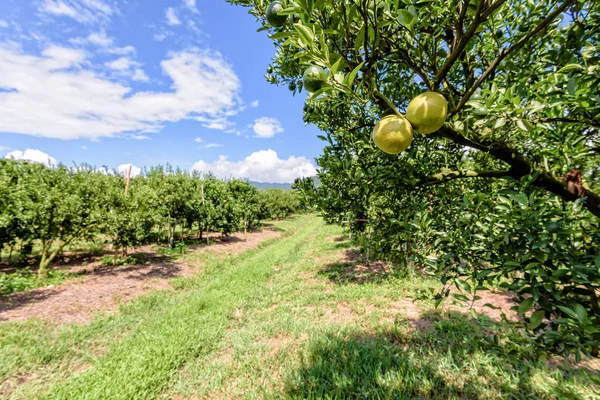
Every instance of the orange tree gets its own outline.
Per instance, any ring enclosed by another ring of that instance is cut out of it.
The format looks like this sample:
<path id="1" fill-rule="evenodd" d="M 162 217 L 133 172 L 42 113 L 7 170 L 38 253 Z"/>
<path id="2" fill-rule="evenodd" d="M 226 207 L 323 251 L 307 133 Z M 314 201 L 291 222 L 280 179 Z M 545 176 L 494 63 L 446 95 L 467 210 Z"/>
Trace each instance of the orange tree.
<path id="1" fill-rule="evenodd" d="M 271 83 L 287 85 L 294 94 L 303 91 L 305 70 L 309 74 L 311 90 L 305 106 L 305 120 L 321 128 L 326 146 L 317 161 L 320 167 L 319 202 L 329 222 L 349 221 L 357 237 L 368 238 L 366 245 L 392 261 L 424 266 L 424 272 L 438 276 L 445 285 L 435 297 L 438 302 L 447 297 L 466 302 L 476 300 L 478 288 L 500 285 L 515 292 L 524 328 L 541 346 L 564 355 L 596 352 L 600 341 L 600 307 L 598 303 L 600 280 L 599 232 L 600 198 L 593 190 L 598 184 L 600 97 L 597 89 L 600 84 L 600 10 L 594 2 L 571 0 L 556 1 L 488 0 L 282 0 L 277 16 L 287 16 L 287 22 L 270 25 L 265 16 L 271 2 L 263 0 L 227 0 L 248 7 L 278 48 L 266 76 Z M 448 118 L 442 128 L 428 135 L 416 133 L 410 146 L 399 155 L 387 155 L 373 146 L 370 132 L 382 117 L 403 112 L 411 99 L 425 91 L 439 92 L 448 100 Z"/>

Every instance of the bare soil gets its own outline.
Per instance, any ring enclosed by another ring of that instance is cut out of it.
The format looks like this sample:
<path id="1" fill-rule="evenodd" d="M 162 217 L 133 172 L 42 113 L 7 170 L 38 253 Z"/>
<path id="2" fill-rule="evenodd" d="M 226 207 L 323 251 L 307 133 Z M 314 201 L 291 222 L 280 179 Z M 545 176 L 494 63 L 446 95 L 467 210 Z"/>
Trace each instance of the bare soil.
<path id="1" fill-rule="evenodd" d="M 142 264 L 117 267 L 103 265 L 100 261 L 100 256 L 87 257 L 89 262 L 85 264 L 72 259 L 66 263 L 53 265 L 51 269 L 58 269 L 80 276 L 59 286 L 50 286 L 13 294 L 5 298 L 0 298 L 0 321 L 16 321 L 34 318 L 45 320 L 54 323 L 85 323 L 101 312 L 113 312 L 122 304 L 136 297 L 151 291 L 171 289 L 169 281 L 173 278 L 189 276 L 200 272 L 202 264 L 201 258 L 193 262 L 175 261 L 154 251 L 152 246 L 142 246 L 128 254 L 146 261 Z M 256 247 L 263 241 L 280 236 L 279 231 L 268 226 L 260 231 L 234 234 L 227 237 L 220 237 L 220 234 L 210 234 L 211 240 L 217 243 L 191 246 L 189 252 L 208 252 L 226 255 L 235 255 Z"/>

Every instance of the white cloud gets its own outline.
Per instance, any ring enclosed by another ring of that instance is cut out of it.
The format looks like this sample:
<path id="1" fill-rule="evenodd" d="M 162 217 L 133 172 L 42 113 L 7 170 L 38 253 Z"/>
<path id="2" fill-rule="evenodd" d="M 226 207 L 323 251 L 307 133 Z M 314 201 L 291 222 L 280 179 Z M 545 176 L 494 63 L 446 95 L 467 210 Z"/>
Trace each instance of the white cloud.
<path id="1" fill-rule="evenodd" d="M 43 0 L 39 9 L 41 12 L 61 17 L 69 17 L 83 24 L 88 24 L 102 22 L 107 22 L 112 16 L 118 12 L 117 8 L 108 4 L 103 0 Z"/>
<path id="2" fill-rule="evenodd" d="M 259 106 L 259 100 L 256 100 L 251 103 L 251 107 L 255 108 Z"/>
<path id="3" fill-rule="evenodd" d="M 219 121 L 236 114 L 240 101 L 239 97 L 240 81 L 232 69 L 218 53 L 193 49 L 170 53 L 168 59 L 161 61 L 163 72 L 172 80 L 171 90 L 164 92 L 133 92 L 131 88 L 112 81 L 88 68 L 83 51 L 50 45 L 40 56 L 29 55 L 13 45 L 0 45 L 0 88 L 4 89 L 0 94 L 0 132 L 19 133 L 44 137 L 66 139 L 111 137 L 127 132 L 140 134 L 159 131 L 164 123 L 188 119 L 202 118 L 206 121 Z M 122 60 L 112 66 L 121 67 L 129 63 Z M 33 111 L 35 118 L 31 117 Z"/>
<path id="4" fill-rule="evenodd" d="M 161 42 L 173 33 L 169 31 L 161 31 L 163 32 L 159 33 L 153 35 L 153 39 L 158 42 Z"/>
<path id="5" fill-rule="evenodd" d="M 199 161 L 193 165 L 192 171 L 197 171 L 201 173 L 212 173 L 221 178 L 245 178 L 256 181 L 262 182 L 291 183 L 298 177 L 316 176 L 316 170 L 312 162 L 308 159 L 304 157 L 298 157 L 292 156 L 287 159 L 280 159 L 275 151 L 269 149 L 255 152 L 241 161 L 237 162 L 229 161 L 226 156 L 221 156 L 211 164 L 204 161 Z"/>
<path id="6" fill-rule="evenodd" d="M 197 137 L 193 140 L 198 143 L 202 143 L 204 140 L 202 138 L 198 137 Z"/>
<path id="7" fill-rule="evenodd" d="M 134 135 L 130 138 L 137 140 L 149 140 L 150 138 L 150 137 L 146 135 L 141 135 L 141 134 L 139 135 Z"/>
<path id="8" fill-rule="evenodd" d="M 0 28 L 7 28 L 9 25 L 7 21 L 2 19 L 0 19 Z"/>
<path id="9" fill-rule="evenodd" d="M 105 47 L 110 46 L 113 42 L 113 40 L 107 36 L 105 32 L 98 32 L 96 33 L 92 33 L 88 35 L 87 40 L 88 42 L 96 45 L 101 47 Z"/>
<path id="10" fill-rule="evenodd" d="M 253 127 L 254 132 L 256 135 L 256 137 L 263 138 L 272 138 L 275 134 L 283 132 L 283 128 L 278 120 L 274 118 L 264 117 L 255 120 Z"/>
<path id="11" fill-rule="evenodd" d="M 136 68 L 132 76 L 132 79 L 135 81 L 143 81 L 145 82 L 149 80 L 149 78 L 143 70 L 139 68 Z"/>
<path id="12" fill-rule="evenodd" d="M 107 47 L 113 44 L 113 38 L 108 37 L 104 31 L 99 32 L 95 32 L 90 34 L 86 37 L 80 37 L 69 39 L 69 42 L 76 45 L 84 45 L 91 44 L 100 47 Z"/>
<path id="13" fill-rule="evenodd" d="M 118 71 L 125 71 L 129 69 L 133 64 L 133 63 L 129 58 L 125 57 L 122 57 L 105 64 L 108 68 Z"/>
<path id="14" fill-rule="evenodd" d="M 9 159 L 20 160 L 24 160 L 43 164 L 50 167 L 55 166 L 58 164 L 56 159 L 45 153 L 39 150 L 35 149 L 27 149 L 24 151 L 16 150 L 6 154 L 4 158 Z"/>
<path id="15" fill-rule="evenodd" d="M 105 63 L 105 66 L 117 72 L 122 75 L 130 77 L 135 81 L 148 81 L 149 78 L 144 71 L 140 68 L 141 64 L 126 57 L 121 57 L 110 62 Z"/>
<path id="16" fill-rule="evenodd" d="M 140 175 L 142 171 L 141 168 L 140 168 L 129 163 L 127 164 L 122 164 L 117 167 L 117 171 L 121 174 L 125 174 L 129 169 L 131 166 L 131 170 L 130 177 L 135 177 Z"/>
<path id="17" fill-rule="evenodd" d="M 4 146 L 0 146 L 0 152 L 2 152 L 10 149 L 10 147 Z"/>
<path id="18" fill-rule="evenodd" d="M 224 147 L 224 145 L 223 144 L 213 143 L 209 143 L 204 146 L 204 148 L 211 148 Z"/>
<path id="19" fill-rule="evenodd" d="M 185 6 L 189 9 L 195 12 L 197 12 L 198 11 L 196 7 L 196 0 L 183 0 Z"/>
<path id="20" fill-rule="evenodd" d="M 87 146 L 83 145 L 82 148 L 83 150 L 87 150 L 88 149 Z"/>
<path id="21" fill-rule="evenodd" d="M 48 72 L 54 72 L 59 70 L 77 66 L 85 60 L 85 52 L 79 50 L 52 45 L 43 50 L 42 55 L 46 58 L 40 60 Z M 0 88 L 2 80 L 0 77 Z M 0 70 L 2 67 L 0 63 Z"/>
<path id="22" fill-rule="evenodd" d="M 171 7 L 167 8 L 166 13 L 167 23 L 170 25 L 177 25 L 181 24 L 181 22 L 177 16 L 175 11 L 174 8 Z"/>
<path id="23" fill-rule="evenodd" d="M 136 49 L 132 46 L 126 46 L 122 47 L 113 47 L 106 50 L 107 53 L 117 55 L 121 55 L 134 54 L 136 53 Z"/>

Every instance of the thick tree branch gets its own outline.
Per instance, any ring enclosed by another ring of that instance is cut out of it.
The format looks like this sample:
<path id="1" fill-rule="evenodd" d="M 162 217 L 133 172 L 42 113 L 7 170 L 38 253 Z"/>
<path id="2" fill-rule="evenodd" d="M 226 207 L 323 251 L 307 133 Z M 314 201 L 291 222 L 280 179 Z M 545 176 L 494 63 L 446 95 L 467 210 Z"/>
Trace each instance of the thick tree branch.
<path id="1" fill-rule="evenodd" d="M 498 159 L 510 165 L 510 175 L 517 180 L 536 171 L 534 165 L 522 154 L 505 143 L 492 141 L 485 139 L 470 139 L 465 137 L 448 126 L 443 126 L 435 135 L 448 138 L 457 143 L 488 153 Z M 569 187 L 564 179 L 558 178 L 543 170 L 539 170 L 539 177 L 533 184 L 561 197 L 567 201 L 574 201 L 585 197 L 584 205 L 591 213 L 600 218 L 600 196 L 588 190 L 578 192 L 574 187 Z"/>
<path id="2" fill-rule="evenodd" d="M 441 183 L 452 180 L 464 178 L 494 178 L 511 177 L 511 170 L 472 170 L 454 171 L 446 169 L 442 169 L 440 173 L 430 176 L 424 180 L 416 184 L 416 186 L 427 186 Z"/>
<path id="3" fill-rule="evenodd" d="M 477 89 L 489 76 L 493 75 L 497 67 L 507 56 L 523 47 L 529 40 L 540 32 L 545 28 L 557 17 L 570 6 L 576 2 L 576 0 L 568 0 L 537 25 L 534 29 L 524 36 L 511 46 L 507 48 L 500 49 L 499 54 L 496 59 L 492 62 L 486 70 L 468 90 L 456 109 L 451 112 L 450 116 L 454 115 L 462 109 L 472 95 Z"/>

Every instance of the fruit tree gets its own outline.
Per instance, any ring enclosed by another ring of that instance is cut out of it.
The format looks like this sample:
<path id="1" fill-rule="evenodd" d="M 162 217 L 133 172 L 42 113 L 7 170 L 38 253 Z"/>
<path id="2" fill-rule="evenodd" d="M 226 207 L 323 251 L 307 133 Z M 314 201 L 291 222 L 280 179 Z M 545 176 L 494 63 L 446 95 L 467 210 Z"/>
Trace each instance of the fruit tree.
<path id="1" fill-rule="evenodd" d="M 469 302 L 477 300 L 477 288 L 502 286 L 515 292 L 522 324 L 539 345 L 564 355 L 596 352 L 600 337 L 600 271 L 599 232 L 600 198 L 596 193 L 599 172 L 600 84 L 600 9 L 595 2 L 576 0 L 470 0 L 284 0 L 278 16 L 288 16 L 284 25 L 270 24 L 264 17 L 270 2 L 263 0 L 228 0 L 248 7 L 278 47 L 267 77 L 270 82 L 287 86 L 296 94 L 303 91 L 303 75 L 308 69 L 326 72 L 318 85 L 312 80 L 305 107 L 305 121 L 321 128 L 326 145 L 319 159 L 320 173 L 319 202 L 330 222 L 350 221 L 354 234 L 382 258 L 408 266 L 423 267 L 423 271 L 439 277 L 444 285 L 435 298 Z M 388 128 L 373 130 L 378 124 L 391 124 Z M 374 145 L 391 148 L 387 155 Z"/>

